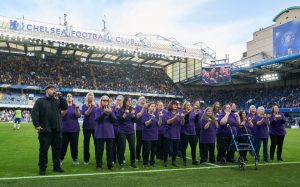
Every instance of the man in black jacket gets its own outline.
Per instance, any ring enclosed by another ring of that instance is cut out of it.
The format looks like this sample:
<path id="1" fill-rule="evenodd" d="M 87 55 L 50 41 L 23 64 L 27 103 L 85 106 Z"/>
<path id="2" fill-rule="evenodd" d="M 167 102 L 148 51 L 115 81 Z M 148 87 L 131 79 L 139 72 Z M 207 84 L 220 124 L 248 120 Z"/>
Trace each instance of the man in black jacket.
<path id="1" fill-rule="evenodd" d="M 45 88 L 46 92 L 46 96 L 38 99 L 34 104 L 33 109 L 31 113 L 33 124 L 38 132 L 38 137 L 40 146 L 39 147 L 39 175 L 46 175 L 46 169 L 48 161 L 48 150 L 51 144 L 52 149 L 53 171 L 56 172 L 64 172 L 60 165 L 60 160 L 59 160 L 61 149 L 61 142 L 62 140 L 60 130 L 61 132 L 61 110 L 66 110 L 68 107 L 66 100 L 62 97 L 60 92 L 55 93 L 55 89 L 56 89 L 54 85 L 49 85 Z"/>

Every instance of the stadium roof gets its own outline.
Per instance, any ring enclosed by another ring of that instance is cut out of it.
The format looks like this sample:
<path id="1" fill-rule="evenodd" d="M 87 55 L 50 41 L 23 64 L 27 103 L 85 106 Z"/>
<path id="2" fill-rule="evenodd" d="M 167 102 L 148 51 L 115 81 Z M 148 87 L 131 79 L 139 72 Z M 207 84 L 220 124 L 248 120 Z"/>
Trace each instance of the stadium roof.
<path id="1" fill-rule="evenodd" d="M 21 19 L 0 17 L 0 51 L 4 52 L 24 54 L 40 53 L 44 53 L 48 55 L 58 56 L 83 58 L 88 61 L 127 62 L 150 66 L 164 67 L 170 64 L 178 62 L 186 63 L 187 59 L 191 58 L 198 59 L 216 58 L 216 53 L 204 43 L 187 44 L 183 44 L 172 38 L 168 38 L 158 35 L 150 35 L 139 33 L 133 36 L 113 33 L 106 31 L 101 31 L 82 29 L 66 25 L 59 25 Z"/>
<path id="2" fill-rule="evenodd" d="M 283 10 L 274 17 L 273 22 L 276 22 L 277 18 L 281 16 L 282 14 L 291 10 L 298 9 L 300 9 L 300 6 L 293 6 L 288 8 L 284 10 Z"/>

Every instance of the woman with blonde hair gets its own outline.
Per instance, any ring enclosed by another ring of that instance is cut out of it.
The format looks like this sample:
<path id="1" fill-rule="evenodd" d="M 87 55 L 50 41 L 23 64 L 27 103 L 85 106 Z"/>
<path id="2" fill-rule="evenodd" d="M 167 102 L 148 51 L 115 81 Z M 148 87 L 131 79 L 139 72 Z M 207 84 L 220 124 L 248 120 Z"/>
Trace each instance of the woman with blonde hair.
<path id="1" fill-rule="evenodd" d="M 91 135 L 93 138 L 94 146 L 95 144 L 95 139 L 94 141 L 95 135 L 94 137 L 95 127 L 95 115 L 94 111 L 96 107 L 95 99 L 94 94 L 93 92 L 88 92 L 85 98 L 85 103 L 82 107 L 81 114 L 84 116 L 82 128 L 83 128 L 83 132 L 84 140 L 83 139 L 84 145 L 83 144 L 84 150 L 84 165 L 88 165 L 89 163 L 90 155 L 89 148 Z"/>
<path id="2" fill-rule="evenodd" d="M 96 169 L 98 170 L 102 170 L 102 161 L 104 149 L 104 142 L 106 145 L 106 151 L 107 167 L 110 171 L 113 167 L 113 140 L 115 137 L 114 130 L 113 126 L 116 119 L 115 113 L 112 110 L 110 104 L 109 96 L 103 95 L 100 100 L 99 105 L 100 106 L 95 109 L 95 119 L 96 123 L 95 128 L 95 141 L 96 151 L 95 155 L 96 159 Z"/>
<path id="3" fill-rule="evenodd" d="M 192 164 L 194 165 L 198 165 L 199 163 L 196 159 L 196 133 L 195 124 L 198 122 L 199 118 L 199 111 L 194 111 L 192 107 L 190 102 L 186 101 L 185 101 L 183 105 L 183 111 L 182 111 L 185 116 L 183 117 L 185 118 L 184 122 L 185 122 L 181 128 L 181 135 L 182 149 L 183 165 L 186 166 L 186 150 L 188 146 L 188 144 L 190 144 L 191 150 L 192 160 Z"/>
<path id="4" fill-rule="evenodd" d="M 263 106 L 259 107 L 258 106 L 257 114 L 253 119 L 253 123 L 255 126 L 255 148 L 256 154 L 258 158 L 258 161 L 260 161 L 260 157 L 259 154 L 262 141 L 263 143 L 263 158 L 265 162 L 268 162 L 268 142 L 269 134 L 268 127 L 270 124 L 270 118 L 269 114 L 267 115 Z"/>

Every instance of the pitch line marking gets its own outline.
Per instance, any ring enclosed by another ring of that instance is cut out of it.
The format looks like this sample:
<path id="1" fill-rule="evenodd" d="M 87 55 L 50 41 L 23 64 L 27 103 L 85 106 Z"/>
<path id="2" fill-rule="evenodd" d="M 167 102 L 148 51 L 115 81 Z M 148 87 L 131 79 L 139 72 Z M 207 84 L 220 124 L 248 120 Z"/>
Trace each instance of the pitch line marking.
<path id="1" fill-rule="evenodd" d="M 204 167 L 188 168 L 169 169 L 151 170 L 134 171 L 116 172 L 95 173 L 72 174 L 55 175 L 37 176 L 33 176 L 13 177 L 8 177 L 0 178 L 0 181 L 11 180 L 31 179 L 36 179 L 55 178 L 70 177 L 87 176 L 106 175 L 126 174 L 144 173 L 148 173 L 167 172 L 177 171 L 194 170 L 214 169 L 226 168 L 230 168 L 237 167 L 236 165 L 230 165 L 228 166 L 221 166 L 217 167 L 213 166 Z M 296 161 L 298 162 L 291 162 L 271 163 L 261 164 L 258 166 L 277 165 L 298 164 L 300 164 L 300 161 Z M 248 166 L 254 166 L 254 164 L 248 164 L 250 165 L 245 165 Z"/>

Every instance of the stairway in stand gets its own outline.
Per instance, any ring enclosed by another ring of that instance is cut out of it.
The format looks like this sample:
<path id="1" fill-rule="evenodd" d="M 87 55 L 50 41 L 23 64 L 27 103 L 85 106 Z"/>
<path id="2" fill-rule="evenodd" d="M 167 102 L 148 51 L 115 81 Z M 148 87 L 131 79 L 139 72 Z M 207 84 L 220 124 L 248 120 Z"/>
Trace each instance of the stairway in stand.
<path id="1" fill-rule="evenodd" d="M 89 68 L 90 68 L 90 72 L 93 80 L 93 86 L 97 91 L 98 87 L 97 84 L 94 70 L 92 65 L 90 64 L 88 64 Z"/>
<path id="2" fill-rule="evenodd" d="M 18 74 L 18 78 L 17 83 L 18 85 L 22 84 L 22 74 L 24 71 L 24 64 L 27 59 L 28 61 L 27 57 L 18 57 L 16 60 L 20 62 L 19 70 Z"/>
<path id="3" fill-rule="evenodd" d="M 61 61 L 62 60 L 58 59 L 56 61 L 56 70 L 58 77 L 58 85 L 61 86 L 62 86 L 62 82 L 61 67 Z"/>

